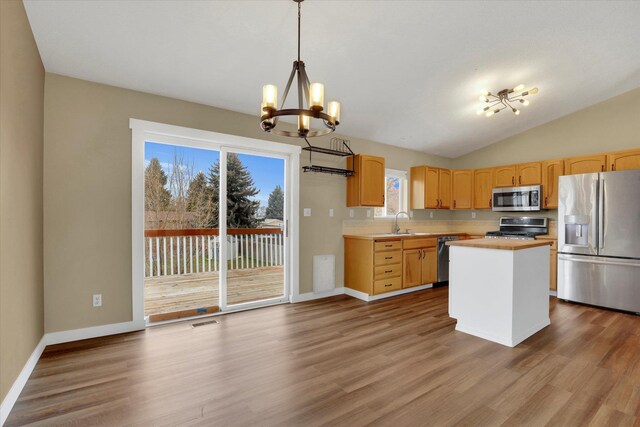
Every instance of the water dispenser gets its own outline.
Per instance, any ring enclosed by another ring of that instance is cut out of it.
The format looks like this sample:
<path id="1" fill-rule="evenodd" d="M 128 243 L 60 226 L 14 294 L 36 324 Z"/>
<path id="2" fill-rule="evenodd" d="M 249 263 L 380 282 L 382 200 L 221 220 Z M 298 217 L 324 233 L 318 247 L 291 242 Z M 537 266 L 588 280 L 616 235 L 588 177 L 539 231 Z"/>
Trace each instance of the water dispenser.
<path id="1" fill-rule="evenodd" d="M 564 217 L 565 227 L 565 243 L 570 245 L 579 246 L 588 246 L 588 241 L 590 222 L 589 216 L 583 215 L 567 215 Z"/>

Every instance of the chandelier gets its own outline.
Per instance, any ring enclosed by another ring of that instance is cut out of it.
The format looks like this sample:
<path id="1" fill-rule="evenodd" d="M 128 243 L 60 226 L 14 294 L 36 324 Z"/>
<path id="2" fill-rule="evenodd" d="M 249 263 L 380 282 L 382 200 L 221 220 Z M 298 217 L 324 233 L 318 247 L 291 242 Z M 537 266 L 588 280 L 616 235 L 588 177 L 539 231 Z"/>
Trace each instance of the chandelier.
<path id="1" fill-rule="evenodd" d="M 264 131 L 283 136 L 304 138 L 325 135 L 333 132 L 340 121 L 340 102 L 330 101 L 327 106 L 327 112 L 324 112 L 324 85 L 320 83 L 310 83 L 309 79 L 305 70 L 305 64 L 300 58 L 300 36 L 301 0 L 292 0 L 298 4 L 298 39 L 297 60 L 293 62 L 293 68 L 284 91 L 280 105 L 281 109 L 278 109 L 277 86 L 268 84 L 263 86 L 263 98 L 260 110 L 260 125 Z M 297 131 L 288 131 L 276 128 L 278 124 L 278 118 L 285 116 L 297 116 Z M 284 105 L 295 76 L 298 95 L 298 108 L 284 109 Z M 310 130 L 310 123 L 312 118 L 322 120 L 325 129 L 319 130 Z M 305 108 L 305 100 L 309 107 Z"/>
<path id="2" fill-rule="evenodd" d="M 495 94 L 488 91 L 483 91 L 479 98 L 480 101 L 489 104 L 476 112 L 479 115 L 484 113 L 488 118 L 504 109 L 509 107 L 515 115 L 520 115 L 520 110 L 512 106 L 511 103 L 516 103 L 518 102 L 524 106 L 529 105 L 529 100 L 525 99 L 524 97 L 538 93 L 538 88 L 535 88 L 524 91 L 525 85 L 521 84 L 511 89 L 504 89 Z"/>

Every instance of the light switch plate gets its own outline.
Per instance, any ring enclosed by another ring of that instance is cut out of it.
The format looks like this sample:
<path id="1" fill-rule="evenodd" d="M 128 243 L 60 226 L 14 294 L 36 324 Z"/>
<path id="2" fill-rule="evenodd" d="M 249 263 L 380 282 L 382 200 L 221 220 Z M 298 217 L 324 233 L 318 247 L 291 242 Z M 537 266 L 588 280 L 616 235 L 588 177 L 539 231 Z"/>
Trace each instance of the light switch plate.
<path id="1" fill-rule="evenodd" d="M 329 217 L 333 217 L 334 215 L 334 209 L 332 208 L 330 209 L 329 210 Z"/>
<path id="2" fill-rule="evenodd" d="M 476 212 L 472 212 L 471 214 L 471 218 L 474 219 L 476 218 Z"/>
<path id="3" fill-rule="evenodd" d="M 101 307 L 102 305 L 102 294 L 94 294 L 93 297 L 93 307 Z"/>
<path id="4" fill-rule="evenodd" d="M 352 219 L 354 217 L 354 213 L 355 214 L 353 209 L 350 209 L 349 211 L 349 215 Z"/>
<path id="5" fill-rule="evenodd" d="M 371 210 L 369 209 L 367 209 L 367 217 L 371 217 Z"/>
<path id="6" fill-rule="evenodd" d="M 306 217 L 310 217 L 311 215 L 311 208 L 304 208 L 303 213 L 304 216 Z"/>
<path id="7" fill-rule="evenodd" d="M 430 217 L 432 220 L 433 216 L 433 211 L 431 211 L 430 213 Z"/>

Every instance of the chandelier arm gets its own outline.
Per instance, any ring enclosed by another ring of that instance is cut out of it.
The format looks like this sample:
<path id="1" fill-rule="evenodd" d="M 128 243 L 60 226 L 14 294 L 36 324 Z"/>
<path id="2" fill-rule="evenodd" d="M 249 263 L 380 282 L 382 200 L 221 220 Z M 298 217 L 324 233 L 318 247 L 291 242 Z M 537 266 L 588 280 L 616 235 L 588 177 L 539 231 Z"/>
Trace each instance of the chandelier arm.
<path id="1" fill-rule="evenodd" d="M 295 62 L 288 81 L 284 91 L 280 108 L 283 108 L 291 86 L 291 84 L 296 74 L 296 65 Z"/>
<path id="2" fill-rule="evenodd" d="M 298 108 L 300 109 L 304 109 L 303 98 L 303 78 L 301 74 L 300 63 L 298 63 L 297 75 L 298 97 Z"/>
<path id="3" fill-rule="evenodd" d="M 307 74 L 306 69 L 304 65 L 304 63 L 301 68 L 301 74 L 303 78 L 303 89 L 305 98 L 309 106 L 311 105 L 309 93 L 310 82 Z"/>

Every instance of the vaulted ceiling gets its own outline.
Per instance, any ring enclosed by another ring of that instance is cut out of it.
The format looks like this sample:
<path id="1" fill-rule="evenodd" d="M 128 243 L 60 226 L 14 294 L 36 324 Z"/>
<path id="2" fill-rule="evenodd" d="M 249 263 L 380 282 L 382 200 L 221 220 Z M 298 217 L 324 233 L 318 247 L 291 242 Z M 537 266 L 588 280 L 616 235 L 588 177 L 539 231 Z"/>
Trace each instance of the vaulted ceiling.
<path id="1" fill-rule="evenodd" d="M 307 0 L 302 5 L 302 56 L 311 80 L 325 83 L 325 100 L 336 99 L 343 103 L 340 133 L 450 157 L 455 157 L 640 86 L 640 2 L 502 2 L 339 1 Z M 263 83 L 275 83 L 282 92 L 296 55 L 296 3 L 285 1 L 27 1 L 25 5 L 46 71 L 112 85 L 197 102 L 257 116 Z M 494 91 L 521 83 L 541 89 L 518 117 L 507 111 L 490 118 L 476 115 L 479 91 L 484 88 Z"/>

